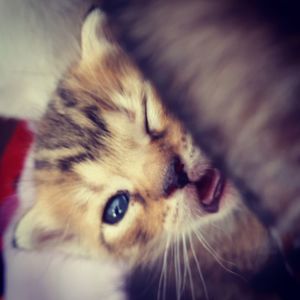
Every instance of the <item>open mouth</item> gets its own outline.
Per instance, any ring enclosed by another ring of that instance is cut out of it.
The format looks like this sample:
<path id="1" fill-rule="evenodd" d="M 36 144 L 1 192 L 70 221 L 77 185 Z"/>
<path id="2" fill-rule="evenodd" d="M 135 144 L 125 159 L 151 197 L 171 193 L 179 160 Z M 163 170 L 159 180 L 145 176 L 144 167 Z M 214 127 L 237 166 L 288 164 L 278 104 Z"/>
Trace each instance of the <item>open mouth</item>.
<path id="1" fill-rule="evenodd" d="M 224 176 L 219 170 L 215 169 L 207 169 L 205 173 L 201 177 L 200 179 L 192 183 L 195 185 L 198 197 L 199 202 L 201 206 L 206 212 L 213 213 L 218 211 L 219 207 L 220 201 L 222 197 L 226 181 Z"/>
<path id="2" fill-rule="evenodd" d="M 164 196 L 167 198 L 171 196 L 176 190 L 181 189 L 192 187 L 197 196 L 199 203 L 204 211 L 210 213 L 214 213 L 218 211 L 223 194 L 224 188 L 226 184 L 226 179 L 223 173 L 217 169 L 212 167 L 207 168 L 197 180 L 191 180 L 188 176 L 184 169 L 184 165 L 179 158 L 176 157 L 172 162 L 166 174 L 164 183 L 163 188 Z"/>

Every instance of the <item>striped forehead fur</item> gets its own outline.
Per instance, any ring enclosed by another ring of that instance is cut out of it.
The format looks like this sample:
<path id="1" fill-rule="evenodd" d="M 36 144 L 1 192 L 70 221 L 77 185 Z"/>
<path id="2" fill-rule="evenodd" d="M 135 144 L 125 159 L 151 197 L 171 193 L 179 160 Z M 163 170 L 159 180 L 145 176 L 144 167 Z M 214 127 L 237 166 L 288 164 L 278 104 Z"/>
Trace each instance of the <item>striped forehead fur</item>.
<path id="1" fill-rule="evenodd" d="M 81 150 L 75 155 L 58 158 L 56 164 L 62 171 L 69 171 L 73 163 L 79 163 L 89 159 L 94 160 L 99 154 L 99 149 L 105 149 L 105 141 L 110 135 L 107 125 L 101 115 L 106 112 L 117 112 L 125 114 L 130 118 L 134 118 L 137 104 L 141 103 L 143 95 L 143 80 L 140 75 L 132 66 L 129 60 L 126 56 L 120 49 L 116 48 L 111 53 L 107 53 L 102 57 L 96 68 L 92 68 L 82 63 L 76 66 L 71 70 L 70 75 L 61 82 L 47 111 L 39 126 L 37 138 L 37 151 L 44 149 L 50 149 L 71 148 L 80 146 Z M 49 167 L 49 163 L 45 159 L 41 162 L 39 159 L 36 165 L 40 168 Z"/>

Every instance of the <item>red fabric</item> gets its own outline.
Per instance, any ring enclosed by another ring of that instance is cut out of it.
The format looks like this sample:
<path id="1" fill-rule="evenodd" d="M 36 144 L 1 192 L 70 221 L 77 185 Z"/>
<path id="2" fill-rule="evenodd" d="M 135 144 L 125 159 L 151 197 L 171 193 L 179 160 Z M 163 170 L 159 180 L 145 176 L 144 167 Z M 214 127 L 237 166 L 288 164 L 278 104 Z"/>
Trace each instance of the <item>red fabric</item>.
<path id="1" fill-rule="evenodd" d="M 16 184 L 22 170 L 25 156 L 30 145 L 32 141 L 32 135 L 28 129 L 25 122 L 19 122 L 11 138 L 6 147 L 3 155 L 0 161 L 0 249 L 2 249 L 2 236 L 5 229 L 9 221 L 17 206 L 17 198 L 12 196 L 15 192 Z"/>

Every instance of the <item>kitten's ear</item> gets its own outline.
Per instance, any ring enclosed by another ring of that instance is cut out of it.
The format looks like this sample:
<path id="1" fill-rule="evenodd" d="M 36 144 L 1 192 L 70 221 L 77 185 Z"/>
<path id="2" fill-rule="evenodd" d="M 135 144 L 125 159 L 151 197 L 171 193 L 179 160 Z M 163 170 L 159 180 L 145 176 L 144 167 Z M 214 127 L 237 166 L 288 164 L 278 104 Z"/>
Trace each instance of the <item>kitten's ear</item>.
<path id="1" fill-rule="evenodd" d="M 67 243 L 71 243 L 74 238 L 74 236 L 67 231 L 66 228 L 53 219 L 48 213 L 47 215 L 45 208 L 43 209 L 36 205 L 28 212 L 24 215 L 17 225 L 14 235 L 14 243 L 17 248 L 23 249 L 30 250 L 47 247 L 60 247 Z"/>
<path id="2" fill-rule="evenodd" d="M 82 27 L 81 36 L 82 60 L 85 60 L 95 56 L 95 55 L 99 55 L 103 54 L 108 51 L 113 47 L 113 41 L 107 28 L 105 15 L 99 9 L 95 9 L 88 15 L 84 22 Z"/>

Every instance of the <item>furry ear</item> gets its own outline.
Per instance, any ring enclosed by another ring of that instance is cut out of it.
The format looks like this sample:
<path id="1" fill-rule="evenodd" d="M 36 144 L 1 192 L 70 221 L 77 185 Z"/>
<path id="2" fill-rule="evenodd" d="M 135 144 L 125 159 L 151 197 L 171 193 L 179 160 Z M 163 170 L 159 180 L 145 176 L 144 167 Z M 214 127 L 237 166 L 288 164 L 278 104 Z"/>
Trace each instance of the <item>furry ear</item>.
<path id="1" fill-rule="evenodd" d="M 88 60 L 96 55 L 98 56 L 105 53 L 107 51 L 113 46 L 112 39 L 106 25 L 106 17 L 99 9 L 95 9 L 88 15 L 84 22 L 82 27 L 81 36 L 82 60 Z"/>
<path id="2" fill-rule="evenodd" d="M 69 232 L 66 227 L 60 224 L 52 217 L 48 214 L 44 213 L 45 209 L 40 209 L 38 205 L 35 205 L 29 212 L 24 215 L 17 225 L 14 235 L 14 245 L 18 248 L 23 249 L 30 250 L 52 246 L 52 247 L 61 246 L 67 243 L 69 243 L 74 239 L 74 235 Z"/>

